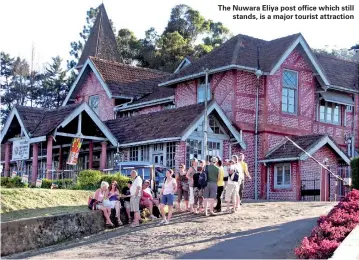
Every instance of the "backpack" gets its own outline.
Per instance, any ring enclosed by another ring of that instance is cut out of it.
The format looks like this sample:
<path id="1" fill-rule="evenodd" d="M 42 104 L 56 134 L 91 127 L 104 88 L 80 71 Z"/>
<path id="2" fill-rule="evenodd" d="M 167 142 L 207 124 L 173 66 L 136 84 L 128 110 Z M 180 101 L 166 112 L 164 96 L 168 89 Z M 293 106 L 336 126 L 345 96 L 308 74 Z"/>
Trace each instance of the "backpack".
<path id="1" fill-rule="evenodd" d="M 199 176 L 198 182 L 200 187 L 203 189 L 204 188 L 207 186 L 208 180 L 207 169 L 206 169 L 200 173 Z"/>

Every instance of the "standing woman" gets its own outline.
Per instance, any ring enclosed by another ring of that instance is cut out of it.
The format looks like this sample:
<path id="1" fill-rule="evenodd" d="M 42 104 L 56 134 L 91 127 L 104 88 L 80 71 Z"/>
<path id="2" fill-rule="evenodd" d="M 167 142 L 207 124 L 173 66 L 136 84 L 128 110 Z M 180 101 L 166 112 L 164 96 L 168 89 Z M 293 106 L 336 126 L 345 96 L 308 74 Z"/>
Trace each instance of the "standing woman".
<path id="1" fill-rule="evenodd" d="M 178 209 L 181 210 L 181 205 L 182 195 L 184 198 L 185 203 L 185 207 L 186 207 L 184 211 L 188 211 L 189 207 L 188 203 L 189 197 L 189 183 L 186 174 L 185 164 L 180 164 L 179 168 L 179 172 L 176 176 L 178 191 L 177 190 L 178 196 L 178 202 L 177 200 Z"/>
<path id="2" fill-rule="evenodd" d="M 221 205 L 222 195 L 224 188 L 224 169 L 222 165 L 222 162 L 219 158 L 216 166 L 219 167 L 219 179 L 217 182 L 217 203 L 215 208 L 214 208 L 217 212 L 221 212 Z"/>
<path id="3" fill-rule="evenodd" d="M 194 211 L 193 207 L 194 201 L 194 181 L 193 177 L 194 175 L 197 171 L 198 164 L 198 160 L 195 158 L 191 160 L 191 166 L 188 170 L 186 176 L 188 180 L 189 184 L 189 197 L 190 211 L 192 212 Z"/>
<path id="4" fill-rule="evenodd" d="M 174 193 L 176 192 L 177 186 L 176 180 L 172 177 L 173 174 L 173 170 L 169 169 L 166 173 L 166 178 L 164 182 L 163 187 L 161 190 L 161 198 L 160 209 L 163 220 L 159 223 L 162 224 L 169 224 L 169 222 L 172 216 L 172 211 L 174 200 Z M 165 214 L 164 207 L 166 204 L 168 207 L 168 213 L 167 220 Z"/>
<path id="5" fill-rule="evenodd" d="M 116 218 L 118 219 L 119 225 L 123 225 L 122 224 L 120 217 L 121 204 L 119 200 L 120 193 L 118 183 L 117 185 L 117 181 L 113 180 L 111 185 L 109 189 L 109 195 L 108 195 L 111 205 L 111 209 L 114 208 L 115 208 L 116 214 Z"/>

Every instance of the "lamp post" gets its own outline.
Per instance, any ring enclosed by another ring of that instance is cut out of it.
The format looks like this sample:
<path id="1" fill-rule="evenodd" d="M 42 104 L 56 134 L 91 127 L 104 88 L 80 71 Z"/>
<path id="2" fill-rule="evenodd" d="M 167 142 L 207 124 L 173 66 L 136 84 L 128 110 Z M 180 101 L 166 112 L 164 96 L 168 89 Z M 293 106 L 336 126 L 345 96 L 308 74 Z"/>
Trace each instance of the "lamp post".
<path id="1" fill-rule="evenodd" d="M 206 69 L 204 69 L 205 75 L 205 99 L 204 101 L 205 105 L 204 114 L 203 133 L 203 160 L 207 160 L 207 149 L 208 151 L 207 145 L 208 141 L 207 143 L 208 136 L 207 138 L 207 128 L 208 123 L 207 108 L 208 90 L 208 72 L 209 72 L 208 68 Z"/>

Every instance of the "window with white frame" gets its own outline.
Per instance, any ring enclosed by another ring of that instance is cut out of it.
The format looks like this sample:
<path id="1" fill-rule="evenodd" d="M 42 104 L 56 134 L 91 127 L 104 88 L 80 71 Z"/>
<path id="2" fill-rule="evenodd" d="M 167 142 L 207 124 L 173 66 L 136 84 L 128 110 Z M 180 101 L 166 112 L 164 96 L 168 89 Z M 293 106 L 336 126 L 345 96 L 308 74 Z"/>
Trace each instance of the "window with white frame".
<path id="1" fill-rule="evenodd" d="M 324 101 L 326 100 L 321 100 L 320 103 L 319 112 L 319 116 L 320 122 L 322 122 L 339 125 L 341 121 L 341 115 L 340 110 L 341 112 L 341 106 L 337 104 L 329 102 Z"/>
<path id="2" fill-rule="evenodd" d="M 164 165 L 170 168 L 173 168 L 175 165 L 175 155 L 176 143 L 174 142 L 170 143 L 167 143 L 166 148 L 166 165 Z"/>
<path id="3" fill-rule="evenodd" d="M 96 112 L 97 115 L 99 112 L 99 96 L 97 95 L 93 95 L 95 96 L 90 96 L 88 102 L 89 106 Z"/>
<path id="4" fill-rule="evenodd" d="M 131 110 L 129 111 L 120 112 L 119 114 L 119 117 L 122 118 L 131 117 L 137 115 L 137 111 L 135 110 Z"/>
<path id="5" fill-rule="evenodd" d="M 197 158 L 198 160 L 202 159 L 202 142 L 201 140 L 191 139 L 187 139 L 186 144 L 186 167 L 189 167 L 190 165 L 190 160 L 194 158 Z"/>
<path id="6" fill-rule="evenodd" d="M 278 164 L 274 166 L 274 188 L 290 188 L 292 183 L 291 176 L 291 167 L 290 163 L 286 163 L 288 164 Z"/>
<path id="7" fill-rule="evenodd" d="M 284 112 L 294 114 L 297 112 L 297 106 L 298 84 L 298 72 L 289 70 L 284 70 L 283 72 L 282 85 L 283 85 L 282 90 L 282 112 Z"/>
<path id="8" fill-rule="evenodd" d="M 164 106 L 165 111 L 167 109 L 172 109 L 176 108 L 175 104 L 168 104 Z"/>
<path id="9" fill-rule="evenodd" d="M 197 91 L 197 103 L 200 103 L 205 101 L 205 97 L 206 97 L 205 93 L 206 85 L 205 78 L 201 78 L 199 81 L 199 83 Z M 211 98 L 211 91 L 210 82 L 210 78 L 209 76 L 208 81 L 207 96 L 207 100 L 210 100 Z"/>
<path id="10" fill-rule="evenodd" d="M 212 115 L 210 115 L 209 118 L 209 126 L 213 133 L 216 134 L 225 134 L 222 130 L 220 125 L 216 118 Z"/>
<path id="11" fill-rule="evenodd" d="M 214 156 L 218 156 L 222 157 L 221 152 L 221 144 L 220 142 L 208 141 L 207 144 L 207 150 L 208 152 L 206 160 L 208 161 Z"/>
<path id="12" fill-rule="evenodd" d="M 348 112 L 352 112 L 353 110 L 353 106 L 348 106 L 350 105 L 346 106 L 346 111 Z"/>
<path id="13" fill-rule="evenodd" d="M 140 161 L 150 161 L 150 155 L 149 157 L 150 147 L 147 145 L 143 145 L 145 146 L 141 146 L 141 157 Z"/>
<path id="14" fill-rule="evenodd" d="M 139 154 L 138 147 L 130 147 L 129 154 L 129 160 L 132 161 L 137 161 L 139 160 L 139 156 L 138 156 Z"/>

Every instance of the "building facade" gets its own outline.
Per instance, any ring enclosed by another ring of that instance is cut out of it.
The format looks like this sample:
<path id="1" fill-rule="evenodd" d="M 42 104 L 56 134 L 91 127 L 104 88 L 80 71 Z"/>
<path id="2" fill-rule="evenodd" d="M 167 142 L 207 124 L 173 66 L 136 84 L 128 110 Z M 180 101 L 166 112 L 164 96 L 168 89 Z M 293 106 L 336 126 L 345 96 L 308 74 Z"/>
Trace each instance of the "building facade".
<path id="1" fill-rule="evenodd" d="M 22 160 L 22 172 L 30 173 L 32 181 L 46 176 L 50 179 L 56 170 L 113 169 L 118 161 L 148 161 L 176 169 L 181 162 L 188 166 L 191 158 L 207 159 L 215 155 L 225 159 L 241 152 L 245 154 L 252 179 L 245 179 L 245 198 L 259 198 L 281 200 L 303 200 L 303 190 L 319 192 L 318 197 L 323 200 L 334 200 L 342 184 L 332 175 L 347 167 L 351 158 L 356 156 L 359 148 L 359 63 L 352 61 L 346 61 L 328 56 L 313 53 L 301 34 L 292 35 L 270 41 L 266 41 L 243 35 L 237 35 L 200 59 L 186 57 L 173 74 L 121 64 L 115 45 L 105 9 L 102 4 L 97 19 L 79 63 L 79 73 L 61 109 L 39 113 L 37 108 L 15 107 L 9 117 L 2 132 L 2 159 L 5 177 L 14 170 L 19 171 L 19 161 L 12 160 L 12 142 L 25 139 L 32 143 L 28 160 Z M 77 166 L 68 166 L 66 162 L 71 141 L 75 136 L 84 139 Z M 203 154 L 203 122 L 206 115 L 208 119 L 208 153 Z M 208 86 L 206 94 L 206 72 L 208 76 Z M 318 163 L 326 164 L 328 171 Z M 207 98 L 208 106 L 206 110 L 204 102 Z M 106 33 L 112 35 L 103 38 Z"/>

